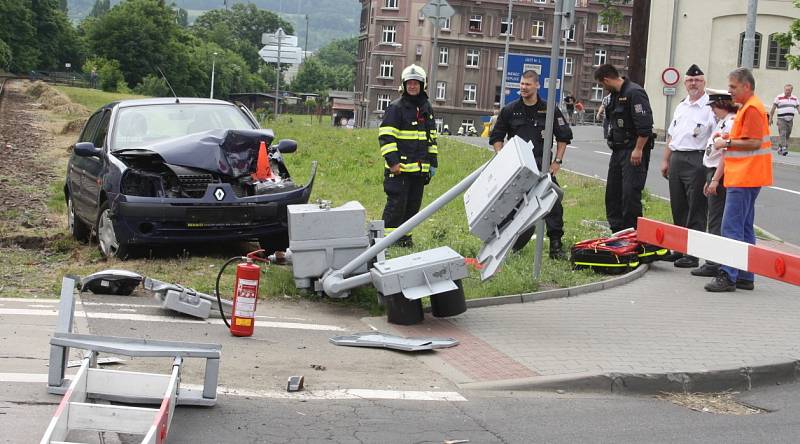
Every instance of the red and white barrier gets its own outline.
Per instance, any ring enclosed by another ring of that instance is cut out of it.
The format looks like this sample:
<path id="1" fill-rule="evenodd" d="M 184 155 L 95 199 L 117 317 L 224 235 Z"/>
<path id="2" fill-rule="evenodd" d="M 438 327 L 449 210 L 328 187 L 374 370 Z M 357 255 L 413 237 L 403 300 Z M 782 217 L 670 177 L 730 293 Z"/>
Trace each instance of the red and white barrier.
<path id="1" fill-rule="evenodd" d="M 750 244 L 646 218 L 640 216 L 637 227 L 638 239 L 643 242 L 660 246 L 676 251 L 716 262 L 760 275 L 796 285 L 800 285 L 800 256 Z"/>

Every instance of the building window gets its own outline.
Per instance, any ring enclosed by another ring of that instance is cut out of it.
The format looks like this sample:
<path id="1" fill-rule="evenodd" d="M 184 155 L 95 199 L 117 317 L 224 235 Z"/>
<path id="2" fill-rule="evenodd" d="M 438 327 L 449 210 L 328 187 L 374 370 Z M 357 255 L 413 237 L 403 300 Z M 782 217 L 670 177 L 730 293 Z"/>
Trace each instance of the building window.
<path id="1" fill-rule="evenodd" d="M 547 0 L 534 0 L 533 3 L 541 4 L 545 4 L 549 1 Z"/>
<path id="2" fill-rule="evenodd" d="M 382 39 L 381 43 L 396 43 L 396 33 L 397 33 L 395 25 L 386 25 L 388 26 L 383 26 L 382 31 Z"/>
<path id="3" fill-rule="evenodd" d="M 788 70 L 788 62 L 786 57 L 789 53 L 789 48 L 782 48 L 777 40 L 777 33 L 769 34 L 768 42 L 767 69 L 775 69 Z"/>
<path id="4" fill-rule="evenodd" d="M 760 53 L 762 37 L 760 33 L 755 33 L 755 46 L 753 58 L 753 68 L 758 68 L 760 65 L 759 61 L 760 57 Z M 740 33 L 739 50 L 738 55 L 737 66 L 742 66 L 742 55 L 745 32 Z"/>
<path id="5" fill-rule="evenodd" d="M 464 97 L 463 101 L 466 102 L 472 102 L 472 103 L 476 102 L 477 84 L 470 83 L 466 83 L 464 86 Z"/>
<path id="6" fill-rule="evenodd" d="M 513 17 L 509 23 L 508 18 L 507 16 L 501 18 L 500 31 L 500 35 L 501 35 L 505 36 L 506 34 L 513 35 Z"/>
<path id="7" fill-rule="evenodd" d="M 480 52 L 476 49 L 468 49 L 466 55 L 466 66 L 475 68 L 479 67 L 479 56 Z"/>
<path id="8" fill-rule="evenodd" d="M 563 36 L 568 40 L 570 41 L 574 41 L 575 39 L 575 25 L 572 25 L 570 29 L 563 32 Z"/>
<path id="9" fill-rule="evenodd" d="M 601 85 L 596 83 L 592 88 L 592 101 L 596 101 L 598 102 L 602 101 L 604 94 L 604 89 Z"/>
<path id="10" fill-rule="evenodd" d="M 391 102 L 390 96 L 387 94 L 378 94 L 377 97 L 377 106 L 376 110 L 380 111 L 384 111 L 389 105 Z"/>
<path id="11" fill-rule="evenodd" d="M 504 68 L 504 59 L 505 59 L 503 54 L 499 54 L 497 59 L 497 63 L 496 67 L 498 71 L 502 71 Z"/>
<path id="12" fill-rule="evenodd" d="M 393 78 L 393 61 L 389 60 L 382 60 L 380 67 L 380 72 L 379 76 L 382 78 Z"/>
<path id="13" fill-rule="evenodd" d="M 384 8 L 387 9 L 399 9 L 398 4 L 398 0 L 384 0 Z"/>
<path id="14" fill-rule="evenodd" d="M 609 30 L 609 25 L 606 23 L 602 23 L 601 19 L 598 16 L 597 28 L 597 32 L 603 33 L 607 33 Z"/>
<path id="15" fill-rule="evenodd" d="M 482 16 L 480 15 L 472 15 L 469 20 L 469 29 L 468 27 L 469 32 L 473 32 L 478 33 L 482 32 Z"/>
<path id="16" fill-rule="evenodd" d="M 462 127 L 463 134 L 467 134 L 470 128 L 474 126 L 474 119 L 463 119 L 461 125 L 461 129 Z"/>
<path id="17" fill-rule="evenodd" d="M 499 84 L 495 89 L 495 93 L 494 104 L 499 106 L 500 102 L 501 92 L 501 87 Z"/>
<path id="18" fill-rule="evenodd" d="M 439 65 L 448 65 L 449 57 L 449 48 L 447 47 L 440 47 L 439 50 L 439 62 L 438 60 Z"/>
<path id="19" fill-rule="evenodd" d="M 595 50 L 593 62 L 593 66 L 599 66 L 605 64 L 606 64 L 607 58 L 607 51 L 603 49 L 599 49 Z"/>
<path id="20" fill-rule="evenodd" d="M 435 118 L 436 128 L 437 128 L 437 132 L 440 133 L 443 131 L 444 122 L 442 118 Z"/>
<path id="21" fill-rule="evenodd" d="M 564 65 L 564 74 L 567 75 L 573 75 L 573 58 L 568 56 L 565 60 Z"/>
<path id="22" fill-rule="evenodd" d="M 438 100 L 446 100 L 446 82 L 442 81 L 437 81 L 436 90 L 436 95 L 435 99 Z"/>
<path id="23" fill-rule="evenodd" d="M 451 29 L 451 21 L 450 17 L 445 17 L 447 18 L 440 18 L 440 26 L 441 30 L 448 31 Z"/>
<path id="24" fill-rule="evenodd" d="M 545 22 L 541 20 L 533 20 L 531 27 L 531 38 L 544 38 Z"/>

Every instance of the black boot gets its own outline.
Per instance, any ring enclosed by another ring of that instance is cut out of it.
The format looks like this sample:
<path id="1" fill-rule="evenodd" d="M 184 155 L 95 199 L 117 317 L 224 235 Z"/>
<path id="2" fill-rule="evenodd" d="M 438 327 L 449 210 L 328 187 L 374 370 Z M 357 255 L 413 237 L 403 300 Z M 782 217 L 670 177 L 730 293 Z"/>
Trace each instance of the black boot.
<path id="1" fill-rule="evenodd" d="M 567 257 L 562 248 L 562 244 L 561 239 L 557 238 L 550 238 L 549 258 L 557 260 L 566 260 Z"/>
<path id="2" fill-rule="evenodd" d="M 713 281 L 705 285 L 705 290 L 711 292 L 730 292 L 735 291 L 737 287 L 735 282 L 731 280 L 727 273 L 721 269 L 718 274 Z"/>

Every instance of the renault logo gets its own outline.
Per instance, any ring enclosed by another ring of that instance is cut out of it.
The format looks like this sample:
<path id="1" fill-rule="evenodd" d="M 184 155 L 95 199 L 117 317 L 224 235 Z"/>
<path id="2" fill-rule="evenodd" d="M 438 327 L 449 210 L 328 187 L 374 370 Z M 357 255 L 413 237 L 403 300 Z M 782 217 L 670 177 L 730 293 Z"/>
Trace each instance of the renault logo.
<path id="1" fill-rule="evenodd" d="M 224 199 L 225 195 L 225 191 L 221 188 L 217 188 L 214 193 L 214 197 L 215 197 L 217 201 L 221 201 Z"/>

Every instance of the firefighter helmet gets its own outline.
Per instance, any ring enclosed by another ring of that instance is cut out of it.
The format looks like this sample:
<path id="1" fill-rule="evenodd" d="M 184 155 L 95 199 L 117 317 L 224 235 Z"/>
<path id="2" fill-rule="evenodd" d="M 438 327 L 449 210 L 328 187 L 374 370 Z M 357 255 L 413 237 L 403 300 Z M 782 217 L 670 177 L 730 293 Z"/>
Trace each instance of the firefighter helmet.
<path id="1" fill-rule="evenodd" d="M 426 72 L 422 67 L 412 64 L 407 67 L 402 71 L 401 78 L 403 85 L 409 80 L 418 80 L 421 84 L 421 89 L 425 89 L 426 79 Z"/>

